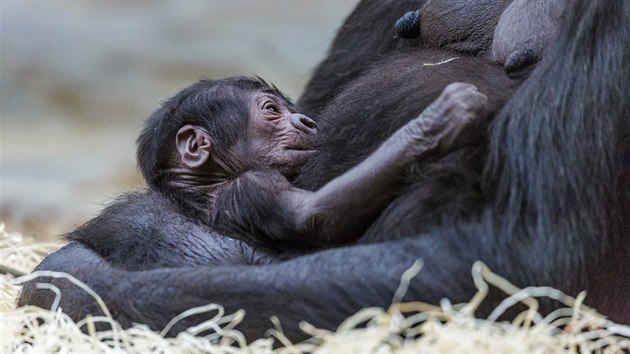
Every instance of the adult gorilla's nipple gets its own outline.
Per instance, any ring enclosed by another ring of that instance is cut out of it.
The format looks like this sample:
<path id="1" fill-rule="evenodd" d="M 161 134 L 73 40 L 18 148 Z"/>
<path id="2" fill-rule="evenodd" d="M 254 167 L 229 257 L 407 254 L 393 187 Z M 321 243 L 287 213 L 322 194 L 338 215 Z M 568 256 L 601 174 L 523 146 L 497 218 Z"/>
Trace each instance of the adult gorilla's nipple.
<path id="1" fill-rule="evenodd" d="M 397 37 L 405 39 L 411 39 L 419 37 L 421 33 L 420 20 L 421 14 L 419 10 L 408 12 L 396 21 L 394 28 Z"/>

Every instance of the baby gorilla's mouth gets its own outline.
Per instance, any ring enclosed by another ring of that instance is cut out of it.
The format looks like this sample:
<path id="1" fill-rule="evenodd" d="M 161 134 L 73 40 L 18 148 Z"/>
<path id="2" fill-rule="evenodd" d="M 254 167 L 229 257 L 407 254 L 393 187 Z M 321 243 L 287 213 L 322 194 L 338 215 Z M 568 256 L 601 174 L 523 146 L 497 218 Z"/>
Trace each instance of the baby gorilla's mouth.
<path id="1" fill-rule="evenodd" d="M 315 151 L 315 145 L 316 145 L 312 139 L 296 139 L 290 142 L 289 142 L 285 145 L 283 149 L 287 151 L 297 151 L 308 152 Z"/>
<path id="2" fill-rule="evenodd" d="M 298 146 L 296 147 L 289 147 L 285 148 L 285 152 L 287 157 L 291 160 L 298 165 L 302 165 L 306 160 L 318 152 L 316 151 L 318 150 L 310 149 L 304 146 Z"/>
<path id="3" fill-rule="evenodd" d="M 304 151 L 302 152 L 317 151 L 314 149 L 309 148 L 311 147 L 293 146 L 289 146 L 291 147 L 285 147 L 285 150 L 292 151 Z"/>

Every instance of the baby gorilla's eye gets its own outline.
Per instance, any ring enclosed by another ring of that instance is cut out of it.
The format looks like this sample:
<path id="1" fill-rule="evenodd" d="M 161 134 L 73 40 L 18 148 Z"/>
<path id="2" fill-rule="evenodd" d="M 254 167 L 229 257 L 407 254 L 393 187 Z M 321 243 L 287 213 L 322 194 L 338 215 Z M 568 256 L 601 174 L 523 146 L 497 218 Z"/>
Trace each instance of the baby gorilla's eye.
<path id="1" fill-rule="evenodd" d="M 280 113 L 280 109 L 276 103 L 272 102 L 269 102 L 264 104 L 263 109 L 264 110 L 271 113 Z"/>

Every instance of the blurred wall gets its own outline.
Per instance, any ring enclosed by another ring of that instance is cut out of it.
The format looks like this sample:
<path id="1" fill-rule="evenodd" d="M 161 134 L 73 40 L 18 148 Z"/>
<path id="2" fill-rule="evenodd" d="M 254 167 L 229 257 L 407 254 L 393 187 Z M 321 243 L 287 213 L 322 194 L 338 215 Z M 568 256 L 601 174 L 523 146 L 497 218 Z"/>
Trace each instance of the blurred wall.
<path id="1" fill-rule="evenodd" d="M 42 2 L 1 0 L 0 5 L 0 202 L 0 220 L 11 230 L 44 237 L 61 233 L 87 220 L 121 192 L 144 187 L 135 167 L 135 139 L 143 121 L 162 101 L 202 76 L 217 78 L 239 74 L 263 76 L 296 100 L 313 67 L 323 58 L 336 30 L 355 4 L 357 0 L 315 1 L 175 1 L 171 2 L 99 1 L 60 1 Z"/>

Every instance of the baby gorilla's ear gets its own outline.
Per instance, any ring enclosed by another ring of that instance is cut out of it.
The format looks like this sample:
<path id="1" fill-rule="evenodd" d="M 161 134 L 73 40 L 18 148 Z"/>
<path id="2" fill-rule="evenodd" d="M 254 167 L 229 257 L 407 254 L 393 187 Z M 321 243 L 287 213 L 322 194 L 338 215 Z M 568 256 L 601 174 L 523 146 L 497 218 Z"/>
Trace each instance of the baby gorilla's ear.
<path id="1" fill-rule="evenodd" d="M 206 130 L 200 127 L 191 125 L 185 125 L 176 133 L 176 144 L 182 163 L 189 168 L 198 168 L 207 162 L 209 158 L 211 149 L 211 139 Z"/>

